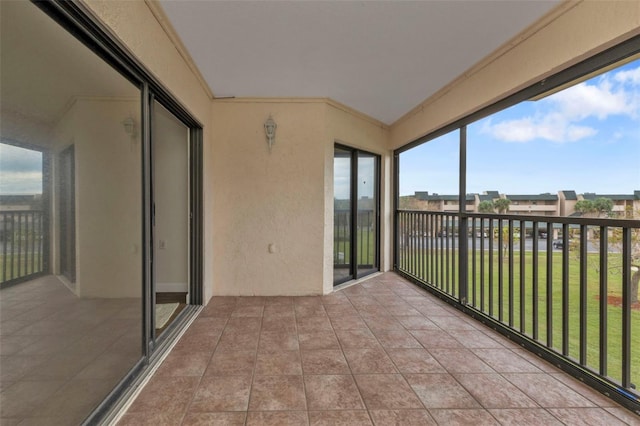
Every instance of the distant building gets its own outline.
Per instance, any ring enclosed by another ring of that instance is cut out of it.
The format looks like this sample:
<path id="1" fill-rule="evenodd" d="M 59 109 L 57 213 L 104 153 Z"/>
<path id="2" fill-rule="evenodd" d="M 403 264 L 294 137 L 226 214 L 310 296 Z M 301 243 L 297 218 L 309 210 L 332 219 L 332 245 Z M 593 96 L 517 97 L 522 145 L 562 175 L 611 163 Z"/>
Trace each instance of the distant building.
<path id="1" fill-rule="evenodd" d="M 559 202 L 559 216 L 570 216 L 575 210 L 575 206 L 578 200 L 578 197 L 575 191 L 571 190 L 563 190 L 558 192 Z"/>
<path id="2" fill-rule="evenodd" d="M 622 217 L 630 212 L 636 217 L 640 216 L 640 190 L 635 190 L 633 194 L 602 194 L 590 193 L 578 194 L 573 190 L 562 190 L 555 194 L 548 193 L 536 194 L 501 194 L 497 191 L 491 190 L 481 194 L 475 193 L 465 195 L 465 211 L 469 213 L 477 213 L 479 204 L 483 201 L 494 201 L 501 198 L 510 199 L 509 214 L 526 215 L 559 216 L 574 216 L 579 214 L 575 209 L 576 203 L 581 200 L 593 200 L 601 197 L 610 199 L 614 202 L 613 212 L 617 217 Z M 404 205 L 410 205 L 412 210 L 424 210 L 444 212 L 457 212 L 459 208 L 459 196 L 455 194 L 446 194 L 430 193 L 426 191 L 416 191 L 413 196 L 401 196 Z"/>
<path id="3" fill-rule="evenodd" d="M 604 198 L 611 199 L 615 203 L 611 212 L 617 216 L 623 217 L 629 213 L 637 215 L 640 210 L 640 190 L 636 190 L 633 194 L 628 195 L 624 194 L 608 194 L 586 193 L 582 194 L 582 199 L 592 201 L 599 198 Z"/>
<path id="4" fill-rule="evenodd" d="M 532 195 L 510 194 L 503 196 L 511 201 L 509 208 L 509 213 L 513 214 L 528 215 L 535 215 L 556 216 L 560 214 L 560 204 L 558 195 L 547 193 Z"/>
<path id="5" fill-rule="evenodd" d="M 426 202 L 427 210 L 447 212 L 457 212 L 459 209 L 459 195 L 443 195 L 435 193 L 431 194 L 427 192 L 415 192 L 415 198 L 420 201 Z M 473 212 L 477 211 L 475 194 L 467 194 L 465 198 L 465 211 L 469 212 Z"/>
<path id="6" fill-rule="evenodd" d="M 0 211 L 6 212 L 7 211 L 42 210 L 42 194 L 0 194 Z"/>

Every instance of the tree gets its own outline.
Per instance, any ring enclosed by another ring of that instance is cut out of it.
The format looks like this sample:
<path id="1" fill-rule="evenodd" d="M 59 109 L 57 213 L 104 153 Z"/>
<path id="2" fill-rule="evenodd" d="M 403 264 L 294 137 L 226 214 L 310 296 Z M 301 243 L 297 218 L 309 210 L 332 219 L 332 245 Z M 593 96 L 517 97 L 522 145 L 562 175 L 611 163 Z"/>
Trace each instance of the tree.
<path id="1" fill-rule="evenodd" d="M 597 213 L 597 217 L 605 217 L 610 216 L 613 209 L 614 204 L 612 200 L 608 198 L 603 197 L 599 197 L 594 200 L 579 200 L 575 206 L 575 210 L 585 215 L 592 213 Z"/>
<path id="2" fill-rule="evenodd" d="M 478 211 L 481 213 L 494 213 L 494 209 L 495 209 L 493 201 L 489 200 L 484 200 L 479 203 L 478 207 Z"/>
<path id="3" fill-rule="evenodd" d="M 604 215 L 606 217 L 610 215 L 613 209 L 614 204 L 612 200 L 608 198 L 603 197 L 599 197 L 593 201 L 593 209 L 597 212 L 599 217 Z"/>
<path id="4" fill-rule="evenodd" d="M 575 210 L 583 214 L 587 214 L 595 211 L 594 208 L 593 203 L 591 200 L 587 200 L 583 199 L 576 202 L 575 206 Z"/>
<path id="5" fill-rule="evenodd" d="M 499 198 L 493 202 L 494 206 L 498 211 L 498 213 L 503 214 L 508 212 L 509 210 L 509 206 L 511 202 L 509 199 L 505 198 Z"/>
<path id="6" fill-rule="evenodd" d="M 639 301 L 640 273 L 640 228 L 632 228 L 630 238 L 631 259 L 630 266 L 630 295 L 631 303 L 635 303 Z M 623 245 L 623 232 L 621 227 L 610 227 L 608 231 L 608 251 L 615 253 L 622 253 Z M 609 257 L 608 272 L 619 274 L 622 273 L 622 257 L 615 255 Z M 640 216 L 640 211 L 635 211 L 631 208 L 627 208 L 623 216 L 628 219 L 634 219 Z M 589 263 L 596 272 L 600 273 L 599 257 L 588 257 Z M 601 238 L 600 232 L 593 232 L 590 241 L 595 242 Z M 613 202 L 605 204 L 604 209 L 610 213 L 609 206 L 613 206 Z M 575 239 L 575 248 L 579 247 L 578 239 Z"/>
<path id="7" fill-rule="evenodd" d="M 640 228 L 635 228 L 631 230 L 630 246 L 631 244 L 631 255 L 630 270 L 631 268 L 630 290 L 631 304 L 639 301 L 638 293 L 640 281 Z M 621 253 L 622 249 L 622 228 L 612 228 L 608 243 L 617 248 Z M 609 270 L 622 270 L 622 265 L 618 260 L 617 265 L 610 265 Z"/>
<path id="8" fill-rule="evenodd" d="M 503 226 L 502 231 L 502 249 L 504 257 L 506 258 L 508 257 L 509 239 L 509 230 L 508 226 Z M 514 244 L 520 241 L 520 227 L 513 227 L 513 240 Z M 498 227 L 494 227 L 494 233 L 493 238 L 496 243 L 500 244 L 500 231 Z"/>

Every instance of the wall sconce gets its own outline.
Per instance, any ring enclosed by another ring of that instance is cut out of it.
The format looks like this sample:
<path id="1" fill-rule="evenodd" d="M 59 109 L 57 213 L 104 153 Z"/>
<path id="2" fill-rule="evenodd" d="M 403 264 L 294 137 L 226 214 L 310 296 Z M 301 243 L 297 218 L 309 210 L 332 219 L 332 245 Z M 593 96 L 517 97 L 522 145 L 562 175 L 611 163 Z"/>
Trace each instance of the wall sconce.
<path id="1" fill-rule="evenodd" d="M 129 117 L 122 121 L 122 124 L 124 128 L 125 133 L 128 134 L 133 140 L 136 136 L 136 124 L 133 118 Z"/>
<path id="2" fill-rule="evenodd" d="M 273 119 L 271 115 L 270 115 L 268 119 L 265 121 L 264 125 L 265 133 L 267 138 L 267 142 L 269 146 L 269 152 L 271 152 L 271 148 L 272 146 L 275 142 L 275 136 L 277 125 Z"/>

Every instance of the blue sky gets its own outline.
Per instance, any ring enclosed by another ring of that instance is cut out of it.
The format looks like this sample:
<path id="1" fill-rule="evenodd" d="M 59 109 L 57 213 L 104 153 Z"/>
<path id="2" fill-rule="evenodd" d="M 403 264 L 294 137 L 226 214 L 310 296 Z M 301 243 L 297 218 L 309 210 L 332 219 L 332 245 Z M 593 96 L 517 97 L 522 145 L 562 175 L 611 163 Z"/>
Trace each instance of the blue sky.
<path id="1" fill-rule="evenodd" d="M 348 199 L 350 196 L 350 189 L 351 185 L 350 180 L 350 158 L 338 158 L 334 160 L 334 197 L 337 199 Z M 358 162 L 358 198 L 367 197 L 372 198 L 374 194 L 375 188 L 373 177 L 375 165 L 375 161 L 373 157 L 359 157 Z"/>
<path id="2" fill-rule="evenodd" d="M 495 190 L 508 194 L 533 194 L 563 190 L 575 190 L 579 193 L 587 192 L 628 194 L 640 189 L 640 59 L 537 101 L 526 101 L 472 124 L 467 127 L 467 193 Z M 457 131 L 401 154 L 400 194 L 406 196 L 418 191 L 445 194 L 458 194 L 458 135 Z"/>

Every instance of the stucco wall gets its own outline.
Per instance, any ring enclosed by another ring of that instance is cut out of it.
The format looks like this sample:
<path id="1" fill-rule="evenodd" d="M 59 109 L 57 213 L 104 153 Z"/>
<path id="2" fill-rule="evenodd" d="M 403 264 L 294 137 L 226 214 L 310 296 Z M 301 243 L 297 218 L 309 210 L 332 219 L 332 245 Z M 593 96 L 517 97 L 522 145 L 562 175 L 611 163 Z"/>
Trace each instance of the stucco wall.
<path id="1" fill-rule="evenodd" d="M 213 101 L 212 124 L 216 131 L 215 151 L 213 167 L 216 202 L 214 210 L 214 268 L 216 272 L 214 293 L 224 295 L 305 295 L 322 293 L 324 238 L 324 152 L 326 107 L 323 101 L 232 100 L 228 101 Z M 270 114 L 277 124 L 276 141 L 269 153 L 263 126 Z"/>
<path id="2" fill-rule="evenodd" d="M 382 175 L 388 180 L 388 129 L 378 122 L 333 102 L 322 99 L 239 99 L 213 101 L 212 124 L 216 131 L 214 166 L 214 189 L 217 201 L 214 211 L 214 232 L 215 294 L 234 295 L 301 295 L 329 293 L 333 290 L 333 150 L 335 141 L 382 155 Z M 269 153 L 263 125 L 270 114 L 277 123 L 276 142 Z M 389 247 L 390 215 L 385 213 L 382 220 L 382 244 Z M 389 193 L 383 184 L 381 197 L 383 211 L 388 212 Z M 382 261 L 382 268 L 388 270 L 390 263 L 387 255 Z"/>
<path id="3" fill-rule="evenodd" d="M 496 52 L 408 113 L 391 126 L 390 148 L 395 149 L 509 95 L 635 35 L 640 33 L 640 1 L 585 1 L 563 3 L 540 21 L 506 44 Z"/>

